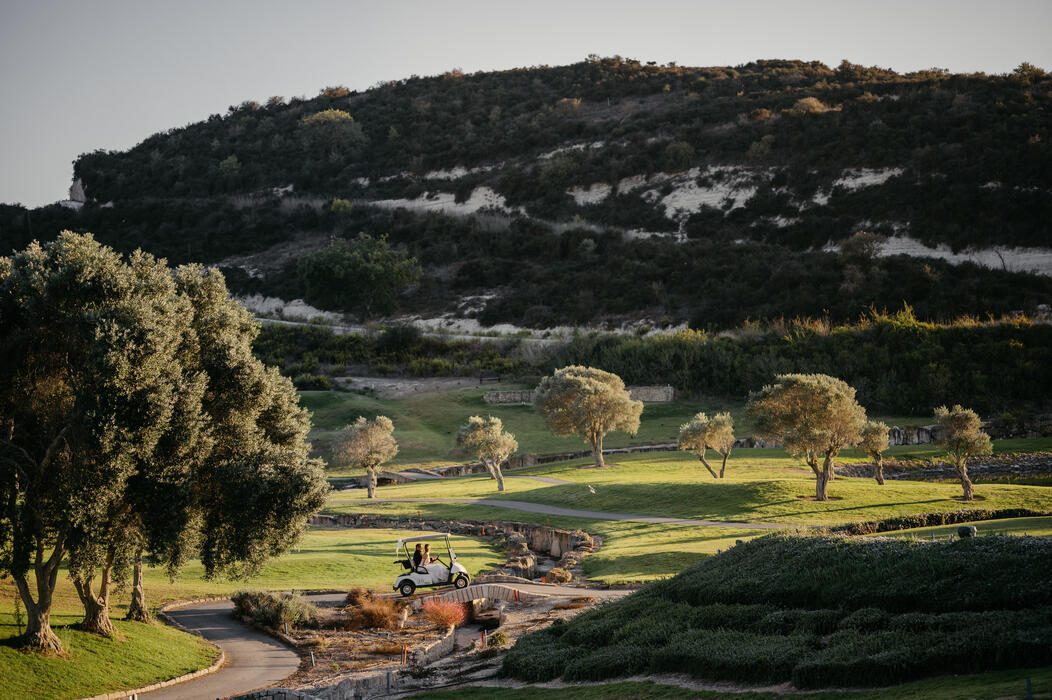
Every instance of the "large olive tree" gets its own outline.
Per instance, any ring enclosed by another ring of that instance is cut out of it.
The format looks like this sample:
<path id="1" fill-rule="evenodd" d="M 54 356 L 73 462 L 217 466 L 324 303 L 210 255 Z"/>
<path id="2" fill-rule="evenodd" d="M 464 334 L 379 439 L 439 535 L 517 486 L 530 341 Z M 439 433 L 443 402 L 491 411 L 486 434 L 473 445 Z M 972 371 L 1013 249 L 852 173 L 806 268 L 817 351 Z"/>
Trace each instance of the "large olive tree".
<path id="1" fill-rule="evenodd" d="M 958 472 L 962 487 L 964 500 L 974 500 L 974 489 L 967 470 L 967 460 L 972 457 L 992 454 L 992 443 L 990 437 L 982 431 L 982 424 L 977 412 L 955 404 L 950 410 L 945 405 L 935 409 L 936 435 L 939 445 L 945 447 L 952 464 Z"/>
<path id="2" fill-rule="evenodd" d="M 632 400 L 621 378 L 614 374 L 595 368 L 580 366 L 566 366 L 541 381 L 535 393 L 534 404 L 556 436 L 565 437 L 576 435 L 585 439 L 591 447 L 596 467 L 604 467 L 602 446 L 605 435 L 615 430 L 634 434 L 638 431 L 643 405 L 641 401 Z"/>
<path id="3" fill-rule="evenodd" d="M 681 425 L 678 441 L 680 450 L 693 451 L 705 467 L 714 478 L 724 478 L 727 461 L 735 442 L 733 419 L 729 413 L 718 413 L 710 419 L 703 411 L 695 415 L 688 423 Z M 705 452 L 711 448 L 722 456 L 721 468 L 718 475 L 707 461 Z"/>
<path id="4" fill-rule="evenodd" d="M 137 252 L 125 260 L 89 237 L 65 233 L 48 246 L 33 245 L 0 263 L 0 492 L 0 564 L 13 578 L 30 617 L 25 642 L 38 649 L 58 651 L 62 646 L 49 627 L 49 614 L 59 568 L 68 554 L 69 573 L 85 608 L 84 629 L 110 633 L 108 606 L 113 584 L 133 568 L 136 575 L 132 604 L 133 617 L 145 618 L 141 581 L 141 557 L 146 550 L 165 563 L 173 576 L 185 560 L 200 550 L 208 575 L 240 565 L 251 569 L 295 540 L 328 491 L 318 464 L 307 459 L 307 414 L 298 407 L 291 384 L 265 368 L 250 354 L 255 327 L 247 312 L 229 299 L 220 273 L 185 267 L 173 273 L 162 262 Z M 35 579 L 36 595 L 30 589 L 30 571 Z"/>
<path id="5" fill-rule="evenodd" d="M 368 498 L 374 498 L 379 467 L 394 458 L 398 452 L 398 446 L 393 434 L 394 424 L 387 416 L 378 416 L 370 421 L 360 415 L 354 424 L 348 425 L 337 439 L 334 448 L 335 460 L 366 470 Z"/>
<path id="6" fill-rule="evenodd" d="M 484 419 L 479 416 L 471 416 L 459 430 L 457 436 L 457 444 L 467 450 L 484 464 L 492 478 L 497 481 L 497 491 L 505 491 L 504 479 L 501 467 L 502 463 L 519 448 L 513 434 L 505 431 L 500 418 L 490 417 Z"/>
<path id="7" fill-rule="evenodd" d="M 747 408 L 748 415 L 754 420 L 757 434 L 763 437 L 780 440 L 791 455 L 802 458 L 814 472 L 816 479 L 816 500 L 828 500 L 827 485 L 834 471 L 835 459 L 841 449 L 856 443 L 866 419 L 865 410 L 855 401 L 855 390 L 843 381 L 824 374 L 784 374 L 776 376 L 776 383 L 765 387 L 751 396 Z"/>

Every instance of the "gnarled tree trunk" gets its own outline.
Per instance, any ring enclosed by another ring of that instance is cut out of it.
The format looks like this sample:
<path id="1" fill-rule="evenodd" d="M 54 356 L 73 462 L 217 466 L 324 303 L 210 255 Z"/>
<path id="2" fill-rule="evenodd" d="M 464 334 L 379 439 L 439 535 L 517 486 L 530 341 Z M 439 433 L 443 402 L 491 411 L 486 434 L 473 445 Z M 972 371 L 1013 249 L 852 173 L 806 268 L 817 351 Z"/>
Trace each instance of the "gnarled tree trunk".
<path id="1" fill-rule="evenodd" d="M 968 475 L 966 464 L 962 463 L 956 467 L 959 474 L 961 483 L 963 490 L 963 499 L 969 501 L 974 500 L 974 490 L 973 485 Z"/>
<path id="2" fill-rule="evenodd" d="M 374 498 L 377 485 L 377 473 L 375 468 L 367 468 L 367 498 Z"/>
<path id="3" fill-rule="evenodd" d="M 882 455 L 878 454 L 877 453 L 874 465 L 875 478 L 877 483 L 882 486 L 885 485 L 884 475 L 883 474 Z"/>
<path id="4" fill-rule="evenodd" d="M 15 580 L 19 595 L 26 608 L 27 616 L 26 632 L 20 638 L 21 645 L 33 650 L 47 654 L 64 654 L 61 642 L 50 626 L 50 611 L 54 587 L 55 575 L 42 571 L 42 567 L 37 567 L 37 600 L 34 601 L 29 589 L 28 582 L 24 576 L 16 576 Z"/>
<path id="5" fill-rule="evenodd" d="M 712 468 L 707 461 L 705 457 L 703 452 L 701 453 L 697 453 L 698 458 L 709 472 L 713 478 L 718 478 L 717 474 Z"/>
<path id="6" fill-rule="evenodd" d="M 136 553 L 133 570 L 132 592 L 128 610 L 125 619 L 149 624 L 153 622 L 152 618 L 145 602 L 142 574 L 142 565 L 143 553 L 141 548 Z"/>
<path id="7" fill-rule="evenodd" d="M 591 442 L 595 464 L 596 468 L 605 468 L 605 463 L 603 457 L 603 437 L 600 433 L 600 435 L 593 436 Z"/>
<path id="8" fill-rule="evenodd" d="M 73 577 L 74 586 L 85 609 L 85 617 L 79 625 L 81 630 L 107 636 L 113 636 L 115 631 L 109 617 L 108 598 L 110 591 L 110 580 L 113 563 L 113 555 L 112 551 L 108 554 L 101 576 L 99 594 L 95 595 L 92 587 L 94 576 L 89 576 L 82 580 L 78 575 Z"/>
<path id="9" fill-rule="evenodd" d="M 730 450 L 722 454 L 722 460 L 721 469 L 719 473 L 719 478 L 722 479 L 725 477 L 725 473 L 726 467 L 730 452 Z"/>
<path id="10" fill-rule="evenodd" d="M 501 468 L 499 463 L 486 460 L 484 462 L 492 478 L 497 481 L 497 488 L 498 492 L 503 492 L 505 489 L 505 483 Z"/>

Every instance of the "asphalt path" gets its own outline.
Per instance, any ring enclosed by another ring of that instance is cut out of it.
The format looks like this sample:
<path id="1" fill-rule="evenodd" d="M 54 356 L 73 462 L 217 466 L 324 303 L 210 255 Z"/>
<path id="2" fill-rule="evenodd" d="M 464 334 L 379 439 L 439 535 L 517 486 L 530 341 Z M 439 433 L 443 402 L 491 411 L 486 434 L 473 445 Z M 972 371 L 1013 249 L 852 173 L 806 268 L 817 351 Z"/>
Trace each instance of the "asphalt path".
<path id="1" fill-rule="evenodd" d="M 363 500 L 361 504 L 384 503 L 454 503 L 474 505 L 485 505 L 541 514 L 581 518 L 586 519 L 686 525 L 705 527 L 721 527 L 743 529 L 759 529 L 772 530 L 783 529 L 787 526 L 779 524 L 700 520 L 627 514 L 597 511 L 573 509 L 521 501 L 480 498 L 430 499 L 373 499 Z"/>
<path id="2" fill-rule="evenodd" d="M 233 605 L 230 601 L 211 601 L 170 611 L 169 615 L 187 629 L 199 633 L 206 639 L 222 649 L 226 656 L 226 663 L 219 671 L 177 685 L 138 695 L 149 700 L 207 700 L 245 693 L 280 681 L 299 669 L 300 659 L 295 652 L 273 638 L 234 619 L 232 615 Z"/>

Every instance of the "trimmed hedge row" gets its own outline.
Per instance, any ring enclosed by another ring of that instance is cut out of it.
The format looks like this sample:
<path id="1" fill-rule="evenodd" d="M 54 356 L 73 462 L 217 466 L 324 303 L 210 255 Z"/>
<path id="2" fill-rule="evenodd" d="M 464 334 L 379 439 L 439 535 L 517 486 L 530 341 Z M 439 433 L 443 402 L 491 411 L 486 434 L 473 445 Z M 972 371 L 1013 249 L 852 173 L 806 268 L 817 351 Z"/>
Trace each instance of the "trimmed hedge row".
<path id="1" fill-rule="evenodd" d="M 1041 517 L 1052 516 L 1052 512 L 1035 510 L 1027 508 L 1010 508 L 1006 509 L 979 509 L 915 514 L 873 521 L 856 522 L 828 529 L 831 533 L 851 535 L 861 535 L 933 526 L 950 525 L 959 523 L 1025 517 Z"/>
<path id="2" fill-rule="evenodd" d="M 898 541 L 774 535 L 735 547 L 671 579 L 649 585 L 637 593 L 521 638 L 505 659 L 502 674 L 538 683 L 560 677 L 568 681 L 598 681 L 641 673 L 680 672 L 715 680 L 755 683 L 793 682 L 800 689 L 854 686 L 884 686 L 927 676 L 1048 665 L 1052 660 L 1052 542 L 1048 538 L 990 537 L 979 541 L 910 544 Z"/>

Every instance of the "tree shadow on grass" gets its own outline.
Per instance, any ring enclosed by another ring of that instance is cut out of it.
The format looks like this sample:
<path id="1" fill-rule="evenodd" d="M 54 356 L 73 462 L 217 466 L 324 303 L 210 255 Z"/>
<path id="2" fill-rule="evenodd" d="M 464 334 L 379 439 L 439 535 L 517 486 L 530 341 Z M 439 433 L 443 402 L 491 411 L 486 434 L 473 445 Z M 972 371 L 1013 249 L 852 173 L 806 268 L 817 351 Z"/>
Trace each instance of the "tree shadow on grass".
<path id="1" fill-rule="evenodd" d="M 586 574 L 591 577 L 618 577 L 638 579 L 643 576 L 671 576 L 677 574 L 686 568 L 713 555 L 706 553 L 683 551 L 663 551 L 636 555 L 626 555 L 602 559 L 598 557 L 592 561 L 586 560 Z"/>

